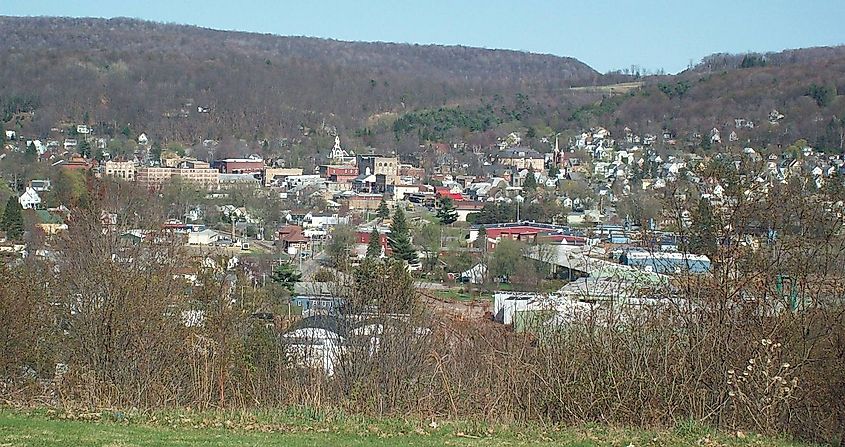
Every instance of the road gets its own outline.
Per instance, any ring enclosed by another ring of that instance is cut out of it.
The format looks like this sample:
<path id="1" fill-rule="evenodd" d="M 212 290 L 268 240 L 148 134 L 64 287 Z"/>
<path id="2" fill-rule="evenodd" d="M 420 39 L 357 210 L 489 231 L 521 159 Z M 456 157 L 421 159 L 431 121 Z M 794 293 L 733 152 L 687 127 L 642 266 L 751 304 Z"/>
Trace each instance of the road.
<path id="1" fill-rule="evenodd" d="M 321 250 L 312 257 L 305 259 L 299 258 L 299 268 L 303 281 L 312 281 L 314 276 L 322 265 L 323 261 L 328 257 L 322 243 L 319 248 Z"/>

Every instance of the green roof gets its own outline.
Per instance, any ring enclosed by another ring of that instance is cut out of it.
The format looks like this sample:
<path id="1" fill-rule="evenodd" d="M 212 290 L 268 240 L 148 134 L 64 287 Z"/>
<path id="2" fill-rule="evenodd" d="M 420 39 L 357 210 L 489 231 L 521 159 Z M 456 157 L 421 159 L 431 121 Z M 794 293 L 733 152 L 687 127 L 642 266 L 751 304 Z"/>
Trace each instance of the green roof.
<path id="1" fill-rule="evenodd" d="M 40 223 L 47 224 L 64 224 L 63 219 L 59 216 L 51 213 L 45 210 L 37 210 L 36 213 L 39 219 Z"/>

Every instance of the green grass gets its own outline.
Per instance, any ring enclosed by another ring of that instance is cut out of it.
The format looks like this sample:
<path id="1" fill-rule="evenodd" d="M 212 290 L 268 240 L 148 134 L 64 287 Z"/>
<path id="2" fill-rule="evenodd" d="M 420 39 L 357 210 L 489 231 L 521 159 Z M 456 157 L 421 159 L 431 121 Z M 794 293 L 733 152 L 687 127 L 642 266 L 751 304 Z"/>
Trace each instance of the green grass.
<path id="1" fill-rule="evenodd" d="M 740 436 L 720 434 L 694 423 L 683 424 L 673 430 L 653 431 L 626 430 L 590 425 L 577 428 L 544 428 L 537 426 L 494 425 L 469 422 L 433 422 L 428 420 L 387 418 L 375 419 L 293 409 L 285 411 L 236 413 L 175 411 L 150 413 L 127 413 L 117 412 L 71 413 L 41 410 L 30 411 L 0 410 L 0 446 L 288 446 L 438 446 L 447 445 L 462 446 L 562 446 L 683 446 L 694 445 L 717 446 L 797 446 L 802 445 L 751 435 Z"/>
<path id="2" fill-rule="evenodd" d="M 490 294 L 473 292 L 466 291 L 458 289 L 452 289 L 448 290 L 435 291 L 435 295 L 442 300 L 447 300 L 464 302 L 477 301 L 492 301 L 492 297 Z"/>

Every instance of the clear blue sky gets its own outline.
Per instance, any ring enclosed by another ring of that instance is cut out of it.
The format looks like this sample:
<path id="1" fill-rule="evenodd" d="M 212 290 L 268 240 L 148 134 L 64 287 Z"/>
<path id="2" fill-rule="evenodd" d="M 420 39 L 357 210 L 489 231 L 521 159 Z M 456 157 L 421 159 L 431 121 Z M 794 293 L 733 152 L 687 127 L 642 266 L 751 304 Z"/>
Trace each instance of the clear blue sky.
<path id="1" fill-rule="evenodd" d="M 663 68 L 671 73 L 685 68 L 691 59 L 695 62 L 714 52 L 777 51 L 788 48 L 845 44 L 845 0 L 711 0 L 707 1 L 669 0 L 618 1 L 600 0 L 565 1 L 517 0 L 431 0 L 423 1 L 381 0 L 335 1 L 331 0 L 267 1 L 233 0 L 1 0 L 0 15 L 30 16 L 129 17 L 215 28 L 287 35 L 299 35 L 351 40 L 449 44 L 512 49 L 576 57 L 602 72 L 635 64 L 651 69 Z"/>

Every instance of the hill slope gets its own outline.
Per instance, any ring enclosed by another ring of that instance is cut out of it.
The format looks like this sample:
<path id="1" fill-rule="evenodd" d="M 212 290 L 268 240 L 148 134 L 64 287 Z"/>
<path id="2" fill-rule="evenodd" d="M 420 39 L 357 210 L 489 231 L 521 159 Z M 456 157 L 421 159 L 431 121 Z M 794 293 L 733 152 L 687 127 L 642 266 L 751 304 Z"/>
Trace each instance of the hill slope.
<path id="1" fill-rule="evenodd" d="M 356 127 L 366 117 L 376 113 L 437 106 L 517 91 L 536 91 L 597 83 L 602 77 L 594 70 L 575 59 L 510 51 L 448 46 L 348 42 L 302 37 L 287 37 L 215 30 L 126 19 L 0 18 L 0 100 L 6 113 L 37 108 L 34 131 L 44 133 L 60 119 L 80 120 L 86 113 L 92 122 L 112 123 L 120 128 L 126 122 L 170 138 L 191 139 L 235 135 L 247 138 L 293 134 L 302 123 L 313 125 L 325 120 L 334 125 Z M 211 109 L 209 114 L 197 114 L 197 106 Z"/>
<path id="2" fill-rule="evenodd" d="M 675 76 L 663 76 L 646 79 L 643 87 L 627 96 L 607 99 L 576 114 L 582 125 L 598 124 L 611 125 L 618 136 L 626 125 L 639 133 L 659 134 L 666 129 L 680 140 L 695 141 L 694 133 L 706 134 L 716 127 L 727 145 L 730 132 L 736 132 L 737 141 L 730 143 L 734 146 L 750 146 L 787 145 L 803 138 L 816 147 L 841 152 L 845 138 L 845 47 L 826 47 L 783 51 L 775 54 L 719 54 L 707 57 L 699 65 Z M 783 116 L 770 122 L 773 111 Z M 738 127 L 736 119 L 744 120 Z M 746 124 L 751 121 L 755 127 Z"/>

